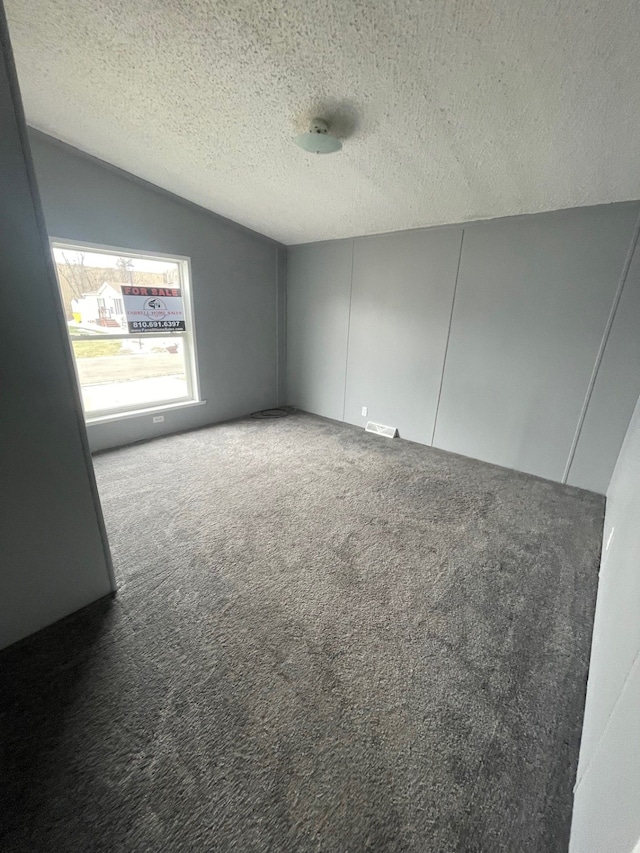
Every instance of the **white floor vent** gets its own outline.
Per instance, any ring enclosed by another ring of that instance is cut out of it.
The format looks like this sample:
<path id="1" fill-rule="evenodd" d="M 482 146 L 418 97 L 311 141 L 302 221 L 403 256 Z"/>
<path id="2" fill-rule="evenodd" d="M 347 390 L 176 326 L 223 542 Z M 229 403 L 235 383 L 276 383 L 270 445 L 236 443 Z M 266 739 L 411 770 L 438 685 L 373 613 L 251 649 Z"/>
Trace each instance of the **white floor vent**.
<path id="1" fill-rule="evenodd" d="M 397 435 L 397 428 L 395 427 L 387 426 L 370 421 L 366 425 L 365 431 L 376 434 L 391 438 L 395 438 Z"/>

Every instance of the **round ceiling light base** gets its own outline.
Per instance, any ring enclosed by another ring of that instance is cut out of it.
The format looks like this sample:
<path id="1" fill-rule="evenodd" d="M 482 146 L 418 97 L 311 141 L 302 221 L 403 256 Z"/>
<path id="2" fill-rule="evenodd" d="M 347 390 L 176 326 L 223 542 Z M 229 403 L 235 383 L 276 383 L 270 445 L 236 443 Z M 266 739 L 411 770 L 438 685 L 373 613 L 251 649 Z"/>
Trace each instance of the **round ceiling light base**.
<path id="1" fill-rule="evenodd" d="M 334 153 L 342 149 L 342 144 L 340 140 L 330 134 L 328 123 L 321 119 L 313 119 L 309 131 L 295 136 L 293 141 L 301 148 L 309 153 L 322 154 Z"/>

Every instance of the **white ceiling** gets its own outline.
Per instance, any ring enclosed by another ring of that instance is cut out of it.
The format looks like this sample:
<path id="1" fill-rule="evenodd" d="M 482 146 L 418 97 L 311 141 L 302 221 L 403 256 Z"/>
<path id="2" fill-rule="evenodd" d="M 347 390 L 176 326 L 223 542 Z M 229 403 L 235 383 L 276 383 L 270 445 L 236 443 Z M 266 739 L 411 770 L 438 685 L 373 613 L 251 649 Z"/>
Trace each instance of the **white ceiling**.
<path id="1" fill-rule="evenodd" d="M 199 204 L 288 244 L 636 198 L 640 197 L 640 88 L 638 76 L 640 4 L 634 0 L 249 0 L 5 0 L 28 122 L 37 128 Z M 345 139 L 342 152 L 328 156 L 308 155 L 290 141 L 314 114 L 332 119 Z"/>

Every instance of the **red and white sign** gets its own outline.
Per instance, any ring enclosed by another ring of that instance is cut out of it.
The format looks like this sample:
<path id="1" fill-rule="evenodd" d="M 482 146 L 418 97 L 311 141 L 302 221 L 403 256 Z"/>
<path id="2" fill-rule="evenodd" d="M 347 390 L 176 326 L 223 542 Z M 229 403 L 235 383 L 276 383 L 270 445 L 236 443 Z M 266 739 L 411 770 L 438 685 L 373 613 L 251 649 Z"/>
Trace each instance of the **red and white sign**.
<path id="1" fill-rule="evenodd" d="M 183 300 L 180 288 L 162 287 L 151 287 L 128 285 L 122 285 L 121 289 L 129 333 L 135 334 L 148 333 L 186 331 Z"/>

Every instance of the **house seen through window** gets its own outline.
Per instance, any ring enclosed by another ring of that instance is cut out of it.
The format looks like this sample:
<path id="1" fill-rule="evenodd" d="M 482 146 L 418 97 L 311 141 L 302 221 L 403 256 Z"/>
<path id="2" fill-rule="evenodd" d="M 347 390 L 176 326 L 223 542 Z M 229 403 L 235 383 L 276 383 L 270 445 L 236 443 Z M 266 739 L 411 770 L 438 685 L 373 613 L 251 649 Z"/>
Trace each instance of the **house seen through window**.
<path id="1" fill-rule="evenodd" d="M 188 260 L 107 248 L 77 245 L 53 241 L 52 251 L 86 417 L 88 421 L 109 415 L 124 414 L 198 399 Z"/>

